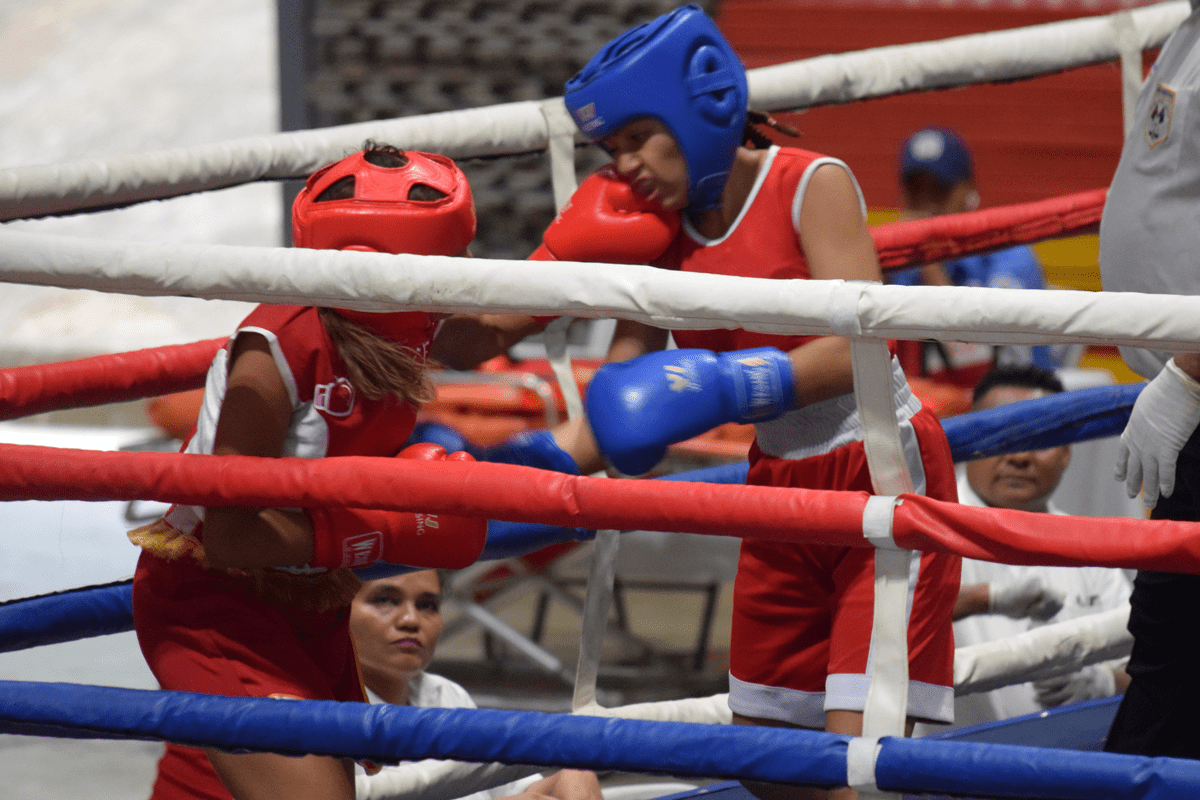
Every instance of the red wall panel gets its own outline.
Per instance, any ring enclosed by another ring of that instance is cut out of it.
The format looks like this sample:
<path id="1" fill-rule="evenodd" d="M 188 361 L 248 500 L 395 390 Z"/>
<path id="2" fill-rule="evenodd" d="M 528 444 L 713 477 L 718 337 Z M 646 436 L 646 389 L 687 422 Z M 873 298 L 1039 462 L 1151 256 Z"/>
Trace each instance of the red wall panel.
<path id="1" fill-rule="evenodd" d="M 896 170 L 900 146 L 911 131 L 936 124 L 957 129 L 974 151 L 980 192 L 985 206 L 1014 203 L 1107 186 L 1120 153 L 1122 130 L 1119 68 L 1114 62 L 1019 82 L 979 85 L 959 89 L 920 93 L 819 108 L 785 117 L 805 134 L 795 144 L 845 159 L 859 177 L 870 208 L 885 209 L 899 206 Z M 716 20 L 749 68 L 821 55 L 1032 25 L 1117 10 L 1116 3 L 1059 3 L 1054 10 L 1031 3 L 1018 10 L 995 2 L 985 7 L 973 2 L 873 2 L 862 0 L 724 0 Z"/>

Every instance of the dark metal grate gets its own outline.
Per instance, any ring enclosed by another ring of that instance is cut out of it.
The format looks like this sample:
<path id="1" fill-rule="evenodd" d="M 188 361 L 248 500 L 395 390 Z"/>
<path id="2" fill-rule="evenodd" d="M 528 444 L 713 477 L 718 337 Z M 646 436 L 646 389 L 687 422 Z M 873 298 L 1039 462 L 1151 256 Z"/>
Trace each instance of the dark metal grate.
<path id="1" fill-rule="evenodd" d="M 604 43 L 635 24 L 647 21 L 680 5 L 676 0 L 532 0 L 505 2 L 494 0 L 314 0 L 311 33 L 315 65 L 305 81 L 312 128 L 560 96 L 564 85 Z M 535 247 L 554 214 L 549 168 L 544 155 L 540 154 L 500 159 L 466 161 L 462 166 L 472 184 L 479 219 L 479 231 L 472 249 L 478 256 L 494 258 L 525 258 Z M 606 159 L 593 147 L 577 152 L 577 168 L 588 172 Z M 714 15 L 718 0 L 698 3 Z"/>

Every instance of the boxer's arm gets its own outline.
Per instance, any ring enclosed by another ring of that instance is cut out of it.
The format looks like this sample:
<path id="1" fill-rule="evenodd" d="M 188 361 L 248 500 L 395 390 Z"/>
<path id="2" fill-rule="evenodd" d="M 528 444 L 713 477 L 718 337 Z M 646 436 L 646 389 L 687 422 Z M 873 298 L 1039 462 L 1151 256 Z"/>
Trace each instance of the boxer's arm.
<path id="1" fill-rule="evenodd" d="M 808 185 L 800 210 L 799 236 L 813 279 L 882 282 L 882 274 L 858 193 L 850 173 L 838 165 L 826 164 L 816 169 Z M 802 406 L 852 392 L 854 388 L 848 338 L 829 336 L 809 341 L 790 352 L 797 395 L 797 403 Z"/>
<path id="2" fill-rule="evenodd" d="M 496 356 L 506 353 L 511 347 L 527 337 L 543 330 L 549 318 L 520 315 L 485 314 L 478 315 L 456 314 L 448 317 L 441 323 L 431 347 L 430 358 L 450 369 L 469 370 Z"/>
<path id="3" fill-rule="evenodd" d="M 245 455 L 277 458 L 282 454 L 291 418 L 291 402 L 265 337 L 254 333 L 241 333 L 235 343 L 231 356 L 227 388 L 215 434 L 213 452 L 218 455 Z M 243 507 L 209 507 L 205 511 L 204 534 L 205 553 L 211 566 L 218 568 L 248 568 L 302 564 L 311 550 L 312 529 L 306 514 L 279 509 Z"/>
<path id="4" fill-rule="evenodd" d="M 605 359 L 606 363 L 616 363 L 626 361 L 646 354 L 664 349 L 667 343 L 669 332 L 634 320 L 618 319 L 613 337 Z"/>

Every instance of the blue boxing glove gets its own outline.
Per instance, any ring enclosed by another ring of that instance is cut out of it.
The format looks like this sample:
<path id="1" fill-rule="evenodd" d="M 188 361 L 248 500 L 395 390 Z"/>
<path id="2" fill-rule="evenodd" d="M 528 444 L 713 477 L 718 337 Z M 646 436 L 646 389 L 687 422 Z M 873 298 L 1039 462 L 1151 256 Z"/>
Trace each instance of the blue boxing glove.
<path id="1" fill-rule="evenodd" d="M 456 429 L 440 423 L 429 421 L 417 424 L 406 444 L 429 443 L 440 445 L 450 452 L 467 451 L 479 461 L 527 466 L 579 476 L 579 469 L 573 458 L 559 446 L 549 430 L 535 429 L 519 433 L 498 444 L 481 448 L 470 442 Z"/>
<path id="2" fill-rule="evenodd" d="M 594 376 L 587 390 L 588 419 L 599 449 L 623 474 L 636 475 L 649 471 L 663 456 L 668 445 L 700 434 L 726 422 L 750 423 L 772 419 L 795 407 L 795 385 L 789 355 L 771 346 L 719 354 L 697 348 L 654 352 L 625 362 L 604 365 Z"/>
<path id="3" fill-rule="evenodd" d="M 407 446 L 419 443 L 427 443 L 439 445 L 449 452 L 468 452 L 478 460 L 487 460 L 480 458 L 479 448 L 466 439 L 464 435 L 454 428 L 436 421 L 424 421 L 416 424 L 405 444 Z"/>
<path id="4" fill-rule="evenodd" d="M 575 475 L 580 475 L 578 466 L 572 457 L 559 446 L 552 433 L 545 429 L 534 429 L 519 433 L 500 443 L 484 449 L 478 455 L 479 460 L 496 463 L 505 463 L 533 467 Z"/>

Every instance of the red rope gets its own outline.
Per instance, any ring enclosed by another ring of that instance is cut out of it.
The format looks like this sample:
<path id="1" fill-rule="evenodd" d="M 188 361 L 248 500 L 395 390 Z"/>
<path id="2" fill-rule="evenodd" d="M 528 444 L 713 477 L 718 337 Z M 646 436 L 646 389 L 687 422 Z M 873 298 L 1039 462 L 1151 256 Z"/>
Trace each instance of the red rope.
<path id="1" fill-rule="evenodd" d="M 934 263 L 944 260 L 1062 236 L 1092 233 L 1098 230 L 1107 190 L 1098 189 L 1034 202 L 991 208 L 985 210 L 875 226 L 871 231 L 882 268 L 889 270 Z"/>
<path id="2" fill-rule="evenodd" d="M 188 344 L 168 346 L 49 364 L 0 369 L 0 419 L 9 419 L 54 410 L 92 406 L 134 400 L 202 387 L 209 364 L 226 339 L 213 339 Z"/>
<path id="3" fill-rule="evenodd" d="M 507 464 L 412 461 L 388 458 L 352 457 L 313 459 L 87 451 L 0 444 L 0 500 L 99 500 L 150 499 L 199 505 L 244 505 L 258 507 L 350 506 L 454 514 L 583 528 L 688 532 L 783 541 L 866 547 L 861 525 L 867 493 L 720 484 L 579 477 Z M 893 513 L 894 539 L 905 548 L 948 552 L 1011 564 L 1088 565 L 1200 573 L 1200 523 L 1058 516 L 1008 510 L 973 508 L 906 494 Z"/>

